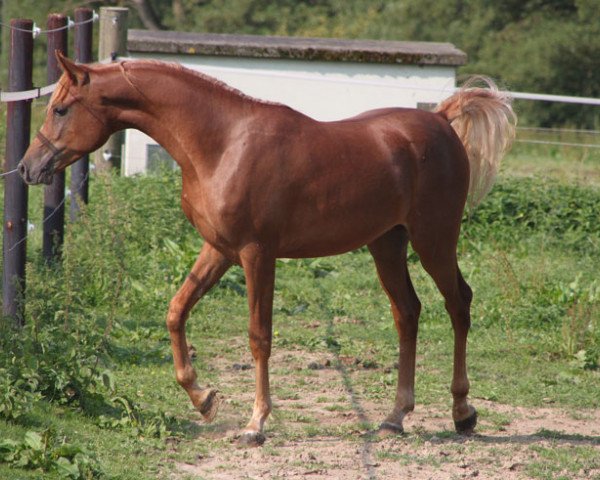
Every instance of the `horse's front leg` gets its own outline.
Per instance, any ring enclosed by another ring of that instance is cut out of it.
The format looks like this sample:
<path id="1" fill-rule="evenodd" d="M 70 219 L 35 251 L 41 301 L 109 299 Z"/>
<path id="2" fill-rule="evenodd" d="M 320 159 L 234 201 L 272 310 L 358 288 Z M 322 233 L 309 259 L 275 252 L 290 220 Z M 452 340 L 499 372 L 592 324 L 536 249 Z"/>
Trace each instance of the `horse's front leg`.
<path id="1" fill-rule="evenodd" d="M 255 363 L 256 393 L 252 417 L 246 427 L 241 433 L 239 444 L 247 446 L 257 446 L 262 444 L 265 440 L 263 433 L 264 424 L 272 408 L 269 386 L 268 360 L 271 352 L 272 330 L 272 311 L 275 269 L 275 258 L 259 245 L 252 245 L 243 250 L 240 256 L 246 279 L 250 317 L 249 326 L 249 341 L 251 350 Z"/>
<path id="2" fill-rule="evenodd" d="M 185 332 L 185 323 L 191 309 L 196 303 L 222 276 L 232 264 L 222 254 L 209 244 L 205 243 L 190 273 L 170 303 L 167 319 L 167 326 L 170 334 L 176 378 L 179 384 L 186 390 L 193 404 L 208 422 L 212 421 L 218 411 L 218 401 L 216 397 L 216 390 L 208 388 L 200 388 L 196 381 L 197 376 L 189 356 Z"/>

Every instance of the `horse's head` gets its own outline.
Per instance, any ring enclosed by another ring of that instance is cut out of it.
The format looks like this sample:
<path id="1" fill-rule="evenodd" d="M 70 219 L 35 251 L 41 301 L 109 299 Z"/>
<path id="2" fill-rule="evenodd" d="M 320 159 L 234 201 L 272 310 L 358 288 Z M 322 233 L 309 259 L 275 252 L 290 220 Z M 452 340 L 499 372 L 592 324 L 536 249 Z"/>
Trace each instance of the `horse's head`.
<path id="1" fill-rule="evenodd" d="M 92 69 L 84 65 L 76 64 L 58 52 L 57 57 L 63 71 L 57 87 L 49 102 L 44 123 L 19 164 L 18 169 L 24 181 L 29 184 L 50 183 L 54 173 L 61 171 L 87 153 L 96 149 L 104 143 L 112 132 L 106 120 L 100 94 L 94 90 L 91 78 Z"/>

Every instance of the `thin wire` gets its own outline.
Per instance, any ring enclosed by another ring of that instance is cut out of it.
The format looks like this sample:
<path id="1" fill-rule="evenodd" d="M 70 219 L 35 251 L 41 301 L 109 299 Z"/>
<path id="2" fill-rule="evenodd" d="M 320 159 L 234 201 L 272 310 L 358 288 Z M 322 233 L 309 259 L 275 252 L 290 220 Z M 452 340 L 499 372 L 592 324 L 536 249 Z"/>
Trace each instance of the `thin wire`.
<path id="1" fill-rule="evenodd" d="M 52 29 L 43 30 L 37 27 L 34 22 L 33 26 L 31 30 L 18 27 L 14 27 L 9 24 L 3 23 L 5 22 L 0 22 L 0 26 L 1 25 L 12 30 L 17 31 L 28 33 L 32 33 L 36 37 L 41 34 L 53 33 L 67 29 L 70 29 L 76 26 L 82 25 L 94 22 L 98 20 L 98 15 L 94 10 L 92 18 L 78 22 L 74 22 L 70 17 L 67 17 L 68 21 L 66 26 L 59 27 Z"/>
<path id="2" fill-rule="evenodd" d="M 565 146 L 573 147 L 594 148 L 600 148 L 600 144 L 585 144 L 581 143 L 559 142 L 548 141 L 538 140 L 534 140 L 518 139 L 515 141 L 521 143 L 542 144 L 546 145 Z"/>
<path id="3" fill-rule="evenodd" d="M 26 235 L 11 247 L 8 251 L 9 253 L 22 243 L 27 240 L 27 239 L 29 235 L 30 234 L 26 234 Z"/>
<path id="4" fill-rule="evenodd" d="M 66 201 L 68 195 L 65 195 L 59 204 L 55 207 L 53 211 L 46 216 L 42 221 L 42 226 L 62 207 Z M 28 233 L 12 246 L 7 252 L 10 252 L 23 242 L 29 237 L 29 233 Z M 80 183 L 83 184 L 89 177 L 89 170 Z"/>
<path id="5" fill-rule="evenodd" d="M 0 178 L 3 177 L 7 176 L 18 171 L 18 168 L 16 168 L 12 170 L 7 172 L 1 173 L 0 174 Z"/>
<path id="6" fill-rule="evenodd" d="M 558 133 L 576 133 L 583 134 L 596 135 L 600 134 L 600 130 L 575 129 L 563 128 L 534 127 L 517 127 L 517 130 L 530 131 L 535 131 L 547 133 L 557 132 Z"/>
<path id="7" fill-rule="evenodd" d="M 49 215 L 43 219 L 42 224 L 42 225 L 46 223 L 62 206 L 65 202 L 67 197 L 68 196 L 64 195 L 61 201 Z"/>

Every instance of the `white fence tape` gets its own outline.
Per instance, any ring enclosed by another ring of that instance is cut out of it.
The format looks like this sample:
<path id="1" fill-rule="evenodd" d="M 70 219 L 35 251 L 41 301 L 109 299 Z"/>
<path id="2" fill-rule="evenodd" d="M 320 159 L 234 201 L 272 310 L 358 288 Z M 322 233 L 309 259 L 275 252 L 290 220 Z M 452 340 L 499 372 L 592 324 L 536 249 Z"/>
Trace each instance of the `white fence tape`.
<path id="1" fill-rule="evenodd" d="M 545 101 L 591 105 L 595 105 L 600 106 L 600 99 L 598 98 L 584 97 L 570 96 L 546 94 L 540 94 L 524 92 L 507 92 L 515 99 Z"/>
<path id="2" fill-rule="evenodd" d="M 6 92 L 0 91 L 0 102 L 11 102 L 29 100 L 35 99 L 47 95 L 51 94 L 55 89 L 57 85 L 57 81 L 56 83 L 43 87 L 25 91 L 11 92 Z"/>
<path id="3" fill-rule="evenodd" d="M 43 96 L 52 94 L 59 82 L 57 82 L 50 85 L 25 91 L 13 92 L 5 92 L 0 90 L 0 102 L 9 102 L 31 100 L 39 98 Z M 107 58 L 97 63 L 110 63 L 119 60 L 119 58 L 114 59 L 112 58 Z"/>

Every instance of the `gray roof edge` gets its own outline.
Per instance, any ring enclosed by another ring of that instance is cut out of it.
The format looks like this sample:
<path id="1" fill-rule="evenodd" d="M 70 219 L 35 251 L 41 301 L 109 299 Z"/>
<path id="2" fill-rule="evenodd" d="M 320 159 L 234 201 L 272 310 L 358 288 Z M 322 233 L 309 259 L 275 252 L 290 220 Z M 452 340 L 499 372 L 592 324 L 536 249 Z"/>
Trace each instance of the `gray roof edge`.
<path id="1" fill-rule="evenodd" d="M 272 36 L 222 34 L 168 31 L 132 30 L 128 30 L 128 51 L 136 53 L 155 53 L 263 58 L 334 61 L 418 65 L 460 66 L 466 64 L 467 58 L 465 53 L 449 43 L 391 41 Z"/>

